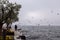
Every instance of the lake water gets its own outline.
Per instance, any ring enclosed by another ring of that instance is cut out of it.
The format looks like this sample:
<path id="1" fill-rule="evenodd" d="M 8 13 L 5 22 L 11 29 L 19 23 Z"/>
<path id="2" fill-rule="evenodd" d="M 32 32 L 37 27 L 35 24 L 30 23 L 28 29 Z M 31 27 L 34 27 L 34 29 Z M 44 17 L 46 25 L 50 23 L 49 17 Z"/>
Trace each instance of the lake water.
<path id="1" fill-rule="evenodd" d="M 29 40 L 60 40 L 60 26 L 24 26 L 20 28 L 23 28 L 21 29 L 25 31 L 24 34 L 26 35 L 26 39 Z"/>

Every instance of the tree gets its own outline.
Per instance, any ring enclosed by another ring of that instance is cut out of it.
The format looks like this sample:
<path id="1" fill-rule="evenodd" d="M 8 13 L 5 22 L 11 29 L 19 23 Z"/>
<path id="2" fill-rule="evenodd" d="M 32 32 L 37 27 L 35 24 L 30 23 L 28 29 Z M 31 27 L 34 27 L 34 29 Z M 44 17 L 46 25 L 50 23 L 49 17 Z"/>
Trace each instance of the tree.
<path id="1" fill-rule="evenodd" d="M 8 0 L 0 0 L 0 34 L 1 36 L 2 26 L 4 23 L 7 23 L 7 27 L 10 23 L 16 22 L 14 21 L 18 21 L 18 17 L 17 16 L 19 12 L 19 10 L 21 7 L 21 5 L 14 3 L 14 4 L 9 2 Z"/>

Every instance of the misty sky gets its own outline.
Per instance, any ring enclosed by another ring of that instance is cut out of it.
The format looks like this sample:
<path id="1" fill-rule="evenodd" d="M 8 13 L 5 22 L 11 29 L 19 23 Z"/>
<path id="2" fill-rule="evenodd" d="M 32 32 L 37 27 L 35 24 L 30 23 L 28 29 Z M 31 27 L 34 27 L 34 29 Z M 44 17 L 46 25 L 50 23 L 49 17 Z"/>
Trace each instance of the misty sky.
<path id="1" fill-rule="evenodd" d="M 47 24 L 56 25 L 60 25 L 60 0 L 10 0 L 10 2 L 15 3 L 15 2 L 19 4 L 21 4 L 22 8 L 21 7 L 19 14 L 20 12 L 19 17 L 19 22 L 16 24 L 27 25 L 39 25 L 37 24 L 44 25 L 49 25 Z"/>

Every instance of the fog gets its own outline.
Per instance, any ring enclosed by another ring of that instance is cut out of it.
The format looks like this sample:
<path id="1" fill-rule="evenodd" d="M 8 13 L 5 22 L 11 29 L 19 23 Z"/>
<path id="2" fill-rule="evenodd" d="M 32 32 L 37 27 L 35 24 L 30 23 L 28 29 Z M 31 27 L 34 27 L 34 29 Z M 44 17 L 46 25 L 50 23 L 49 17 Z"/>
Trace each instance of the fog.
<path id="1" fill-rule="evenodd" d="M 22 8 L 20 9 L 19 13 L 18 17 L 19 15 L 19 21 L 16 23 L 23 25 L 38 25 L 36 24 L 47 25 L 49 24 L 54 25 L 60 25 L 60 1 L 59 3 L 60 0 L 10 0 L 10 2 L 15 3 L 15 2 L 19 4 L 21 4 Z"/>

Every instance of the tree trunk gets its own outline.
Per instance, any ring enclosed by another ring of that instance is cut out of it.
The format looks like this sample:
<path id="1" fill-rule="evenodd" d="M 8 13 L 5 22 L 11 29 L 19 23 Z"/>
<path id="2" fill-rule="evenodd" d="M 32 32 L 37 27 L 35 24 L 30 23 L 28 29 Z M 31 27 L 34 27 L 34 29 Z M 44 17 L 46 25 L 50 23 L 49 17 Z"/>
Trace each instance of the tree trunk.
<path id="1" fill-rule="evenodd" d="M 0 23 L 0 37 L 2 34 L 2 27 L 3 23 Z"/>

